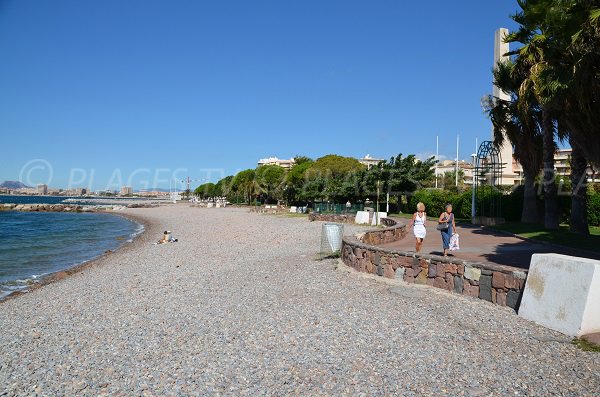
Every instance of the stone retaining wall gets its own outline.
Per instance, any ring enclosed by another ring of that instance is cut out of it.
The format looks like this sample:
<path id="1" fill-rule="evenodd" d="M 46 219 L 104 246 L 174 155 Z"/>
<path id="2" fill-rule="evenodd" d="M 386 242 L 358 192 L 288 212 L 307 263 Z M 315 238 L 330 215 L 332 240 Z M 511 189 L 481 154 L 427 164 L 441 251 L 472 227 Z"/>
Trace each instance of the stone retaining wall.
<path id="1" fill-rule="evenodd" d="M 338 223 L 355 223 L 356 214 L 329 214 L 311 213 L 307 215 L 309 221 L 318 221 Z"/>
<path id="2" fill-rule="evenodd" d="M 357 239 L 362 243 L 369 245 L 377 245 L 391 243 L 403 239 L 407 233 L 405 224 L 398 224 L 393 218 L 382 218 L 381 223 L 387 228 L 371 230 L 357 235 Z"/>
<path id="3" fill-rule="evenodd" d="M 511 267 L 487 263 L 469 262 L 452 257 L 447 257 L 409 253 L 398 250 L 389 249 L 376 246 L 378 240 L 381 244 L 392 238 L 403 238 L 406 234 L 405 225 L 395 225 L 386 229 L 371 231 L 354 236 L 347 236 L 343 238 L 342 249 L 342 259 L 345 264 L 359 271 L 370 273 L 389 278 L 401 279 L 408 283 L 425 284 L 457 293 L 486 300 L 502 306 L 508 306 L 516 310 L 519 306 L 525 284 L 527 274 L 524 270 Z"/>

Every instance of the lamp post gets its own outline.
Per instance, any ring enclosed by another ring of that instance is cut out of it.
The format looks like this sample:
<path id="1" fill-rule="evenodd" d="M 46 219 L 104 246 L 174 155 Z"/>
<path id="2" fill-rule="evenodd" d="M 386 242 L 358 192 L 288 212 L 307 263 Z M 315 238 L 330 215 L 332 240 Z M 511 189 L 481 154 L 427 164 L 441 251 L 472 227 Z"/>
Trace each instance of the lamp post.
<path id="1" fill-rule="evenodd" d="M 478 154 L 474 153 L 471 155 L 472 159 L 472 206 L 471 213 L 472 223 L 476 215 L 475 200 L 475 180 L 477 173 L 476 159 L 477 155 Z"/>

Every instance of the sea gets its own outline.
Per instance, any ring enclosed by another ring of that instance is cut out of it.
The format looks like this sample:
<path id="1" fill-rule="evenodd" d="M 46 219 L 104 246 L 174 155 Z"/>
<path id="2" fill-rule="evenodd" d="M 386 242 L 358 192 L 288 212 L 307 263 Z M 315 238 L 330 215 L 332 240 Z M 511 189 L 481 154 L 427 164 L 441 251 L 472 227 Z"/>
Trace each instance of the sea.
<path id="1" fill-rule="evenodd" d="M 122 216 L 105 213 L 24 212 L 10 211 L 0 211 L 0 299 L 16 291 L 28 288 L 33 284 L 42 282 L 44 278 L 56 272 L 76 266 L 96 258 L 109 250 L 113 251 L 133 240 L 135 236 L 143 231 L 143 226 Z M 38 203 L 57 204 L 66 199 L 70 199 L 69 203 L 77 202 L 78 198 L 43 196 L 0 196 L 0 203 L 34 204 Z"/>

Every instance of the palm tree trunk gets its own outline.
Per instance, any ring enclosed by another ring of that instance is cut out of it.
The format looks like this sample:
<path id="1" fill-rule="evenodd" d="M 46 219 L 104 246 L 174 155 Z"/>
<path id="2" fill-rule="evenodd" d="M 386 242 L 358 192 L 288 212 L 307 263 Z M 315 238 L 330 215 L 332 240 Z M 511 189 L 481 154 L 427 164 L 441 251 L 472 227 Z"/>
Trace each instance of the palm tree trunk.
<path id="1" fill-rule="evenodd" d="M 554 133 L 554 125 L 553 120 L 548 110 L 542 109 L 543 145 L 543 175 L 544 197 L 545 208 L 544 225 L 546 229 L 555 230 L 559 229 L 559 216 L 558 211 L 557 188 L 555 180 L 554 159 L 555 150 Z"/>
<path id="2" fill-rule="evenodd" d="M 537 202 L 537 196 L 535 186 L 535 178 L 537 174 L 536 170 L 529 170 L 524 167 L 524 192 L 523 205 L 521 217 L 521 223 L 538 223 L 539 217 Z"/>
<path id="3" fill-rule="evenodd" d="M 589 233 L 589 229 L 587 219 L 587 207 L 586 203 L 587 195 L 587 162 L 581 153 L 581 149 L 574 139 L 570 139 L 570 143 L 572 148 L 571 167 L 571 171 L 572 195 L 571 200 L 572 204 L 570 220 L 570 230 L 575 233 L 587 236 Z"/>

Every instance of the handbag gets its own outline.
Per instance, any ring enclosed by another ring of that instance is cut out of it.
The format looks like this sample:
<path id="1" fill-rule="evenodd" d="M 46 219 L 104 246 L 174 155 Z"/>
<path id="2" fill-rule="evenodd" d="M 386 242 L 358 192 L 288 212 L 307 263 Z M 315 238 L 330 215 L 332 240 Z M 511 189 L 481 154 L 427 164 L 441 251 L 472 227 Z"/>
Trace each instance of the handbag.
<path id="1" fill-rule="evenodd" d="M 446 217 L 446 222 L 442 223 L 438 223 L 436 229 L 440 231 L 444 231 L 448 230 L 448 229 L 452 220 L 453 214 L 451 214 L 451 216 L 447 218 Z"/>

